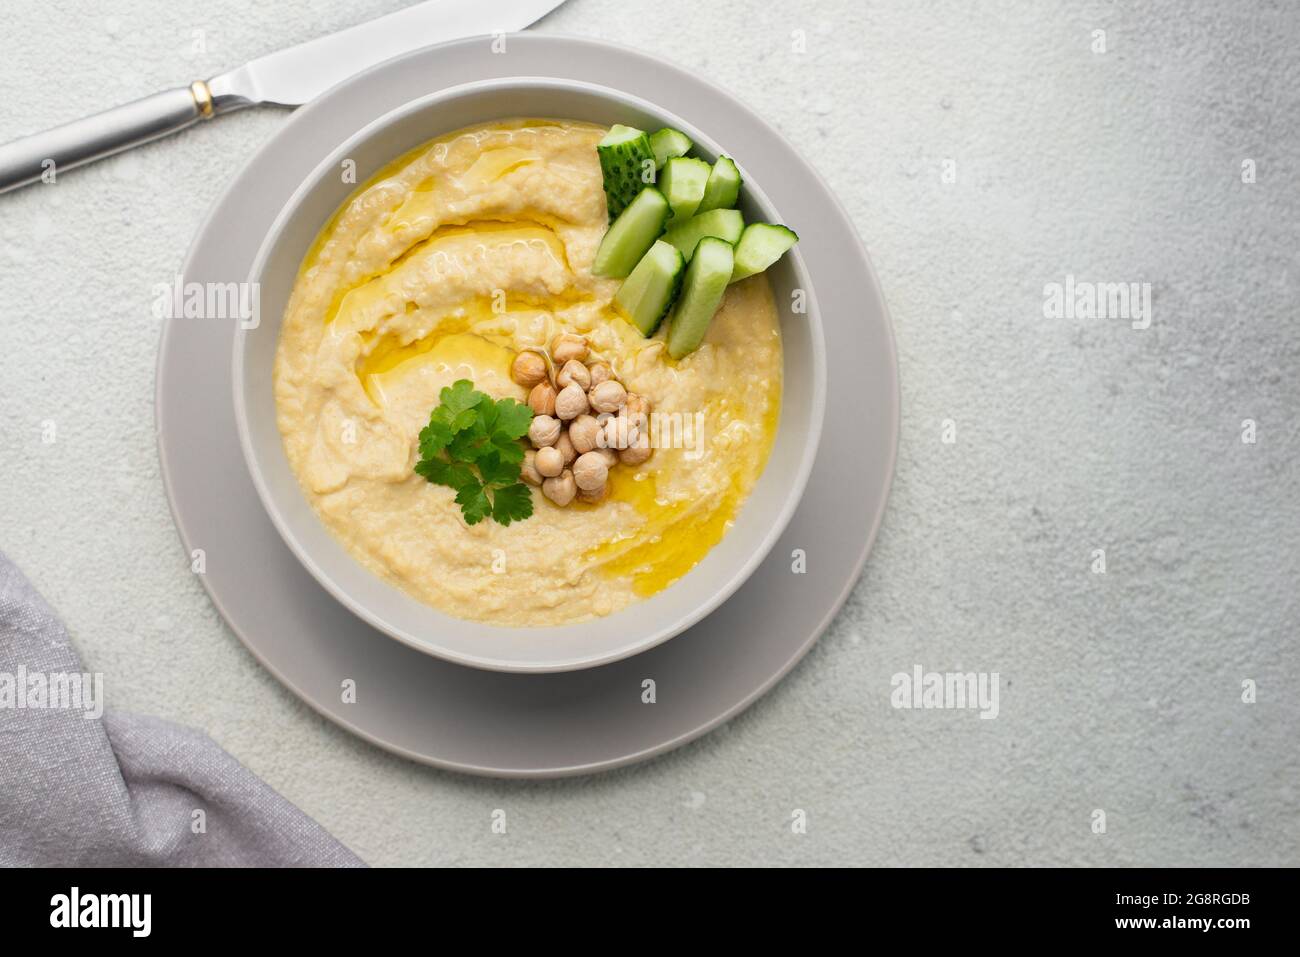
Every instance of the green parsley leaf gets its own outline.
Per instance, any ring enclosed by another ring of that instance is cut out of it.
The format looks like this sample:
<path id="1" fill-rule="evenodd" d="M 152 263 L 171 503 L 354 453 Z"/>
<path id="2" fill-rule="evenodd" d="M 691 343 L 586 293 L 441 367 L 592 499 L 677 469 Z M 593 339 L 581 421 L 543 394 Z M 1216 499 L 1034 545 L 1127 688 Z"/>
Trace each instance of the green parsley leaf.
<path id="1" fill-rule="evenodd" d="M 477 481 L 473 472 L 467 465 L 448 462 L 440 457 L 430 459 L 423 459 L 416 464 L 415 471 L 432 483 L 448 486 L 454 489 L 459 489 L 468 483 Z"/>
<path id="2" fill-rule="evenodd" d="M 456 380 L 452 386 L 443 388 L 440 393 L 440 399 L 443 407 L 447 408 L 449 412 L 453 416 L 470 410 L 479 405 L 484 400 L 492 401 L 485 395 L 475 390 L 471 381 L 466 379 Z"/>
<path id="3" fill-rule="evenodd" d="M 488 498 L 482 485 L 476 480 L 472 480 L 469 484 L 462 486 L 457 493 L 456 498 L 457 503 L 461 506 L 463 515 L 467 524 L 472 525 L 476 524 L 492 512 L 492 504 Z"/>
<path id="4" fill-rule="evenodd" d="M 517 440 L 526 435 L 531 424 L 533 412 L 530 407 L 513 399 L 508 398 L 497 401 L 496 406 L 498 417 L 495 434 Z"/>
<path id="5" fill-rule="evenodd" d="M 421 457 L 427 459 L 435 457 L 438 452 L 452 444 L 458 435 L 476 424 L 478 417 L 475 411 L 482 400 L 492 401 L 487 396 L 474 390 L 469 380 L 459 380 L 452 386 L 441 390 L 442 403 L 431 413 L 429 425 L 419 434 L 419 446 Z"/>
<path id="6" fill-rule="evenodd" d="M 499 434 L 493 438 L 492 454 L 497 455 L 501 460 L 515 466 L 515 475 L 518 476 L 519 468 L 524 458 L 524 450 L 517 440 L 503 439 Z"/>
<path id="7" fill-rule="evenodd" d="M 431 412 L 429 423 L 419 434 L 419 460 L 413 470 L 430 482 L 456 489 L 456 500 L 468 525 L 476 524 L 489 516 L 502 525 L 530 517 L 534 511 L 530 489 L 518 480 L 525 451 L 519 441 L 527 432 L 534 414 L 528 406 L 511 399 L 496 400 L 474 389 L 471 380 L 460 380 L 440 391 L 440 404 Z"/>
<path id="8" fill-rule="evenodd" d="M 533 515 L 533 501 L 529 487 L 520 481 L 500 489 L 495 494 L 492 513 L 495 521 L 504 526 L 510 525 L 512 521 L 525 519 Z"/>
<path id="9" fill-rule="evenodd" d="M 483 482 L 490 485 L 508 485 L 518 481 L 521 469 L 518 464 L 504 461 L 497 452 L 489 452 L 479 459 L 477 463 Z"/>
<path id="10" fill-rule="evenodd" d="M 448 453 L 453 460 L 466 463 L 475 463 L 483 454 L 488 442 L 487 437 L 484 433 L 481 423 L 475 422 L 472 426 L 458 433 L 452 440 L 447 449 Z"/>

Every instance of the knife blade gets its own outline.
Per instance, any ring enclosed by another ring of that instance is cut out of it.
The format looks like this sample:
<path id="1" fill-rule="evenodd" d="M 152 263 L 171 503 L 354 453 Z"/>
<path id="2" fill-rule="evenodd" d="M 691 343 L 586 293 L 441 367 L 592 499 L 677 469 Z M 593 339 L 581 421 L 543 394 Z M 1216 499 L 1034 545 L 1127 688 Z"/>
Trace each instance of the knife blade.
<path id="1" fill-rule="evenodd" d="M 516 32 L 535 22 L 561 4 L 563 0 L 429 0 L 365 23 L 258 58 L 234 70 L 207 81 L 217 113 L 221 111 L 223 101 L 292 106 L 302 105 L 342 80 L 380 62 L 437 42 L 472 36 Z"/>
<path id="2" fill-rule="evenodd" d="M 61 172 L 162 137 L 223 113 L 262 104 L 292 107 L 304 104 L 341 81 L 383 61 L 432 44 L 479 35 L 486 37 L 520 31 L 562 4 L 564 0 L 424 0 L 403 10 L 257 58 L 232 71 L 158 94 L 0 146 L 0 193 L 40 180 L 53 183 Z"/>

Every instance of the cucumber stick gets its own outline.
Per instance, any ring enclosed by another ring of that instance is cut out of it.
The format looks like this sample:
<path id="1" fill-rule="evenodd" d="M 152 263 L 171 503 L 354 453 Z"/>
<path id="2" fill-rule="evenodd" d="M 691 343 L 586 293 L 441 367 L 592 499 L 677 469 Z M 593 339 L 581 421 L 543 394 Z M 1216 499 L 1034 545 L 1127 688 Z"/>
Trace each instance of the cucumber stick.
<path id="1" fill-rule="evenodd" d="M 646 185 L 654 181 L 654 157 L 649 138 L 643 131 L 631 127 L 615 124 L 596 147 L 603 175 L 609 217 L 612 222 Z"/>
<path id="2" fill-rule="evenodd" d="M 650 135 L 649 140 L 656 162 L 656 168 L 662 168 L 668 159 L 683 156 L 693 147 L 693 141 L 683 133 L 671 128 L 663 128 Z"/>
<path id="3" fill-rule="evenodd" d="M 696 350 L 704 338 L 714 315 L 724 296 L 734 268 L 733 248 L 729 243 L 715 237 L 704 237 L 698 244 L 683 281 L 682 293 L 674 309 L 667 335 L 668 353 L 676 360 Z"/>
<path id="4" fill-rule="evenodd" d="M 738 167 L 730 157 L 720 156 L 712 168 L 707 182 L 704 196 L 696 214 L 716 209 L 734 207 L 738 199 L 742 180 Z"/>
<path id="5" fill-rule="evenodd" d="M 611 225 L 601 240 L 591 269 L 596 276 L 618 278 L 626 277 L 659 237 L 669 216 L 669 205 L 663 194 L 653 186 L 642 189 Z"/>
<path id="6" fill-rule="evenodd" d="M 786 226 L 777 224 L 756 223 L 746 226 L 735 248 L 734 257 L 735 263 L 731 281 L 733 282 L 764 271 L 772 265 L 798 241 L 798 236 Z"/>
<path id="7" fill-rule="evenodd" d="M 686 267 L 682 254 L 677 248 L 661 240 L 655 242 L 623 283 L 614 299 L 614 308 L 646 337 L 653 335 L 671 306 L 679 290 Z"/>
<path id="8" fill-rule="evenodd" d="M 704 160 L 686 157 L 675 157 L 667 160 L 659 177 L 659 188 L 668 200 L 674 220 L 680 222 L 694 215 L 704 196 L 711 168 Z"/>
<path id="9" fill-rule="evenodd" d="M 709 212 L 699 213 L 687 220 L 671 226 L 663 236 L 663 240 L 675 246 L 688 262 L 692 257 L 697 243 L 702 239 L 710 236 L 719 238 L 733 245 L 741 238 L 744 227 L 743 216 L 737 209 L 715 209 Z"/>

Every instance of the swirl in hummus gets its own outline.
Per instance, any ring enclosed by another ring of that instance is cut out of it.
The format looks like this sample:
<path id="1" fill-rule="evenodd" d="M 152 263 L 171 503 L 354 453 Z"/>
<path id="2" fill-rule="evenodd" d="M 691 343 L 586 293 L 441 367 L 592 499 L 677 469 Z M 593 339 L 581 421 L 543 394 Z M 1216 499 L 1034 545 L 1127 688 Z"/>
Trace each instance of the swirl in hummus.
<path id="1" fill-rule="evenodd" d="M 451 615 L 508 626 L 557 625 L 609 614 L 672 584 L 722 538 L 764 467 L 776 428 L 781 390 L 782 346 L 770 286 L 761 273 L 731 285 L 701 348 L 678 362 L 667 356 L 662 333 L 646 340 L 610 307 L 620 281 L 594 278 L 590 266 L 608 221 L 596 146 L 605 129 L 581 122 L 518 119 L 462 130 L 407 153 L 354 193 L 329 222 L 305 260 L 286 310 L 274 369 L 278 422 L 289 462 L 320 519 L 360 563 L 419 599 Z M 628 389 L 652 398 L 657 415 L 680 424 L 677 447 L 659 447 L 644 466 L 613 469 L 611 497 L 599 504 L 558 508 L 533 488 L 534 516 L 511 525 L 465 524 L 452 489 L 430 483 L 412 472 L 420 433 L 444 386 L 464 377 L 493 397 L 527 398 L 508 373 L 512 357 L 523 348 L 542 348 L 562 331 L 582 334 Z"/>

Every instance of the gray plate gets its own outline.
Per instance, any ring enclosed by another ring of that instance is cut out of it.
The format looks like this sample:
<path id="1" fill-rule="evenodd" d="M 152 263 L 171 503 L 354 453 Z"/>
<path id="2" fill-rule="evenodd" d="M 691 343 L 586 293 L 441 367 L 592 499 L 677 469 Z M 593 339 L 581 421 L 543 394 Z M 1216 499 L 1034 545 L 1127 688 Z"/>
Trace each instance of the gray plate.
<path id="1" fill-rule="evenodd" d="M 363 73 L 301 109 L 245 167 L 214 206 L 190 249 L 184 271 L 185 282 L 241 282 L 274 216 L 317 163 L 356 129 L 406 101 L 448 85 L 499 76 L 548 76 L 590 81 L 644 97 L 706 130 L 746 167 L 801 233 L 800 249 L 812 276 L 826 329 L 829 387 L 823 442 L 803 502 L 769 557 L 731 599 L 701 623 L 652 651 L 604 667 L 553 675 L 520 675 L 474 670 L 430 657 L 386 637 L 346 611 L 298 564 L 263 511 L 243 462 L 233 418 L 229 359 L 235 325 L 221 320 L 172 320 L 164 327 L 157 378 L 157 424 L 163 476 L 185 548 L 205 552 L 204 586 L 227 622 L 256 658 L 290 689 L 331 720 L 381 747 L 431 765 L 472 773 L 518 777 L 549 777 L 593 772 L 642 760 L 692 740 L 743 710 L 778 681 L 809 650 L 846 598 L 865 561 L 885 506 L 896 452 L 900 400 L 892 329 L 875 275 L 853 226 L 818 176 L 772 128 L 736 100 L 706 82 L 650 56 L 594 40 L 527 34 L 509 37 L 507 54 L 493 54 L 488 37 L 427 48 Z M 356 703 L 344 704 L 340 688 L 347 678 L 356 682 Z M 806 552 L 807 574 L 792 574 L 792 552 Z M 657 704 L 642 703 L 645 679 L 654 680 Z"/>

